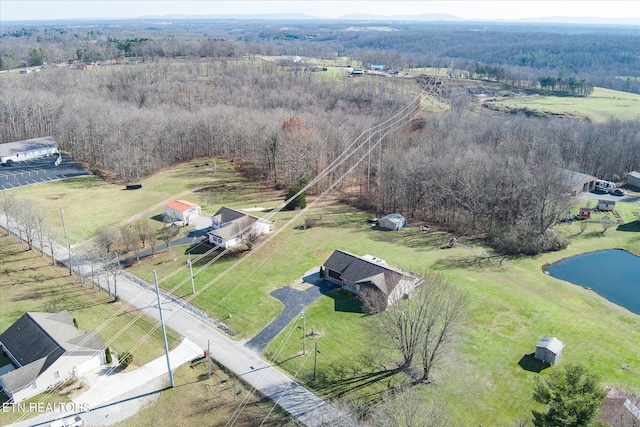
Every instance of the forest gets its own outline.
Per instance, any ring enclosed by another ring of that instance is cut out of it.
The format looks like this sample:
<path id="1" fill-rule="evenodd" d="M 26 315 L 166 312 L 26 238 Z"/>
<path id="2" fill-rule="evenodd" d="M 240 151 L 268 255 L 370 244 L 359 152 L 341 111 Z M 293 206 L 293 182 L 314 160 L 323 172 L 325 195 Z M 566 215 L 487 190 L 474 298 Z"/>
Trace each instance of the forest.
<path id="1" fill-rule="evenodd" d="M 346 200 L 376 213 L 399 211 L 415 221 L 433 222 L 455 232 L 484 237 L 504 253 L 531 253 L 562 248 L 564 242 L 551 227 L 568 213 L 570 205 L 567 183 L 557 167 L 565 168 L 615 181 L 640 167 L 640 122 L 611 121 L 601 124 L 565 119 L 536 118 L 477 111 L 467 95 L 461 94 L 447 112 L 420 112 L 387 132 L 375 127 L 407 106 L 418 106 L 419 85 L 412 79 L 351 79 L 343 75 L 325 79 L 321 74 L 285 67 L 257 56 L 258 52 L 277 54 L 289 52 L 297 45 L 260 33 L 268 42 L 216 39 L 168 31 L 141 29 L 136 36 L 133 30 L 92 29 L 74 38 L 80 29 L 41 28 L 2 34 L 2 57 L 25 61 L 36 51 L 48 60 L 65 62 L 70 58 L 104 62 L 91 71 L 49 66 L 28 75 L 10 73 L 0 76 L 0 142 L 7 142 L 53 134 L 62 148 L 94 172 L 121 182 L 134 182 L 164 167 L 199 158 L 221 157 L 230 160 L 247 175 L 281 189 L 308 182 L 345 153 L 347 148 L 365 129 L 376 146 L 367 167 L 364 162 L 339 185 Z M 627 41 L 639 38 L 625 32 L 581 35 L 599 41 L 603 55 L 615 53 L 610 44 L 632 53 L 640 44 L 626 46 Z M 333 56 L 346 54 L 333 50 L 335 40 L 329 39 L 326 46 L 317 40 L 305 46 L 305 54 Z M 365 62 L 377 34 L 362 34 L 359 47 L 347 55 Z M 323 190 L 353 165 L 352 160 L 342 164 L 310 190 L 310 194 Z M 385 49 L 377 58 L 396 55 L 400 61 L 411 54 L 391 45 L 376 45 L 376 49 Z M 135 66 L 122 59 L 129 55 L 141 59 Z M 355 42 L 355 37 L 341 39 L 345 46 Z M 451 55 L 443 51 L 437 55 L 440 62 Z M 481 52 L 471 65 L 486 59 Z M 632 71 L 621 64 L 620 74 Z M 571 35 L 549 33 L 549 38 Z M 366 146 L 353 159 L 366 154 Z M 516 38 L 517 32 L 502 32 Z M 637 64 L 637 55 L 627 63 Z M 602 62 L 589 69 L 600 70 Z"/>

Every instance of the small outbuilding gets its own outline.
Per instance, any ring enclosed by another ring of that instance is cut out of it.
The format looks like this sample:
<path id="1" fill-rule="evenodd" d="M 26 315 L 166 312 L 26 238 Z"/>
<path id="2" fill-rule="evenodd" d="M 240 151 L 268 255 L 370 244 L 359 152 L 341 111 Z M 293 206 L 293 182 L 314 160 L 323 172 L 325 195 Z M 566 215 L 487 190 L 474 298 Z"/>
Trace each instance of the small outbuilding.
<path id="1" fill-rule="evenodd" d="M 185 224 L 188 225 L 189 219 L 201 215 L 201 208 L 199 205 L 183 200 L 175 200 L 166 205 L 166 213 L 167 217 L 174 221 L 184 221 Z"/>
<path id="2" fill-rule="evenodd" d="M 565 344 L 561 341 L 554 337 L 543 336 L 540 341 L 536 344 L 536 348 L 534 358 L 541 361 L 554 365 L 559 361 L 562 356 L 563 351 Z"/>
<path id="3" fill-rule="evenodd" d="M 627 176 L 626 183 L 631 186 L 633 186 L 639 189 L 640 189 L 640 172 L 634 171 L 627 173 Z"/>
<path id="4" fill-rule="evenodd" d="M 599 200 L 598 202 L 597 209 L 601 211 L 611 211 L 616 208 L 615 207 L 615 201 L 611 200 Z"/>
<path id="5" fill-rule="evenodd" d="M 406 227 L 406 219 L 401 215 L 397 213 L 393 213 L 385 216 L 379 220 L 378 225 L 381 228 L 387 229 L 389 230 L 398 231 L 405 227 Z"/>

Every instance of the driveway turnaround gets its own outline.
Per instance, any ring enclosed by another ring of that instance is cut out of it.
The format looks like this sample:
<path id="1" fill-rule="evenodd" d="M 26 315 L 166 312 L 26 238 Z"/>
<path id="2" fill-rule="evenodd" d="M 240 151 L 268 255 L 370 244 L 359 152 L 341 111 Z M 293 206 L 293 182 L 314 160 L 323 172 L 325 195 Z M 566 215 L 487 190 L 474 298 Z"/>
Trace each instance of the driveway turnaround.
<path id="1" fill-rule="evenodd" d="M 285 304 L 285 308 L 283 312 L 258 334 L 252 339 L 246 343 L 247 347 L 259 353 L 263 350 L 266 345 L 278 334 L 307 306 L 324 294 L 336 287 L 326 280 L 320 280 L 318 272 L 316 271 L 311 274 L 304 275 L 303 282 L 312 284 L 309 288 L 303 291 L 292 288 L 288 286 L 277 289 L 270 294 Z"/>
<path id="2" fill-rule="evenodd" d="M 161 301 L 165 323 L 204 351 L 209 343 L 211 356 L 225 367 L 239 376 L 247 383 L 272 400 L 295 418 L 302 424 L 313 427 L 329 426 L 351 426 L 356 425 L 336 409 L 263 360 L 253 351 L 247 348 L 241 343 L 232 340 L 223 334 L 210 322 L 197 316 L 185 308 L 161 296 Z M 156 293 L 121 276 L 118 280 L 118 297 L 158 320 L 159 318 Z M 63 264 L 67 264 L 69 260 L 66 246 L 55 244 L 56 259 Z M 0 226 L 7 228 L 7 222 L 5 214 L 0 212 Z M 73 266 L 81 271 L 78 261 L 74 259 Z M 90 271 L 89 266 L 83 266 L 84 271 Z M 106 287 L 104 283 L 97 282 L 99 286 Z"/>

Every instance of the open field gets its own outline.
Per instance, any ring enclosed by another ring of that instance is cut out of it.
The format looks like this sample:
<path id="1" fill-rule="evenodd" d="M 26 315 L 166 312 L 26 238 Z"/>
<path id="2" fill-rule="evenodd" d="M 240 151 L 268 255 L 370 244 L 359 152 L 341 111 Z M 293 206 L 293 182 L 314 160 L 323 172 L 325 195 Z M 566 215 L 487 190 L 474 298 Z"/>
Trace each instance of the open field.
<path id="1" fill-rule="evenodd" d="M 273 408 L 274 404 L 270 399 L 266 399 L 255 393 L 241 381 L 231 376 L 214 364 L 211 365 L 212 369 L 211 378 L 207 379 L 207 365 L 205 360 L 191 368 L 187 363 L 174 372 L 174 379 L 178 385 L 172 389 L 168 389 L 159 394 L 156 401 L 132 417 L 116 425 L 119 426 L 150 426 L 159 427 L 190 426 L 225 426 L 235 419 L 234 426 L 281 426 L 286 427 L 295 425 L 287 420 L 287 415 L 278 408 Z"/>
<path id="2" fill-rule="evenodd" d="M 37 311 L 54 312 L 62 310 L 69 310 L 70 317 L 76 319 L 81 330 L 99 330 L 100 337 L 117 351 L 128 351 L 142 339 L 158 322 L 145 316 L 137 320 L 124 334 L 118 335 L 140 311 L 121 301 L 109 302 L 106 293 L 88 284 L 81 286 L 76 276 L 69 278 L 67 268 L 51 265 L 51 258 L 43 257 L 36 250 L 30 251 L 14 236 L 6 236 L 5 229 L 0 229 L 0 311 L 0 330 L 3 331 L 27 311 Z M 161 331 L 158 329 L 133 352 L 135 365 L 142 365 L 164 354 Z M 180 336 L 172 330 L 168 330 L 169 345 L 173 348 L 178 344 Z M 0 424 L 5 424 L 8 420 L 4 417 L 12 414 L 2 414 Z M 53 394 L 52 399 L 60 397 Z"/>
<path id="3" fill-rule="evenodd" d="M 640 95 L 617 91 L 596 87 L 591 95 L 587 97 L 532 96 L 510 98 L 488 103 L 493 108 L 507 111 L 524 109 L 538 113 L 544 113 L 552 115 L 561 114 L 587 118 L 594 122 L 605 122 L 611 118 L 624 121 L 629 120 L 637 120 L 640 116 Z"/>
<path id="4" fill-rule="evenodd" d="M 436 372 L 434 384 L 420 387 L 426 400 L 440 399 L 449 410 L 456 425 L 512 425 L 516 418 L 529 415 L 535 404 L 531 397 L 535 375 L 529 356 L 541 335 L 554 335 L 566 343 L 563 363 L 574 361 L 586 363 L 602 376 L 603 382 L 634 392 L 640 392 L 640 361 L 637 356 L 637 344 L 640 340 L 640 317 L 605 300 L 592 292 L 545 275 L 541 270 L 544 265 L 572 255 L 601 249 L 624 248 L 640 256 L 640 232 L 633 222 L 632 213 L 640 208 L 640 204 L 619 203 L 616 207 L 628 224 L 608 229 L 604 234 L 600 223 L 590 222 L 582 233 L 578 223 L 558 227 L 574 240 L 566 250 L 533 257 L 502 258 L 485 247 L 460 239 L 454 249 L 440 249 L 447 236 L 439 232 L 422 233 L 415 227 L 395 233 L 372 230 L 366 221 L 367 213 L 330 201 L 324 201 L 307 212 L 260 250 L 224 258 L 200 271 L 207 257 L 194 265 L 196 290 L 200 293 L 192 302 L 221 319 L 240 334 L 238 339 L 249 339 L 280 313 L 283 304 L 268 295 L 274 289 L 292 283 L 312 267 L 319 265 L 337 248 L 360 254 L 373 254 L 392 264 L 417 273 L 440 272 L 450 281 L 470 294 L 472 304 L 467 329 L 459 341 L 457 354 L 450 357 L 445 367 Z M 388 387 L 409 382 L 405 374 L 394 372 L 397 355 L 380 346 L 381 340 L 370 333 L 373 318 L 360 312 L 358 302 L 340 291 L 322 297 L 307 309 L 307 331 L 318 330 L 324 335 L 318 340 L 317 380 L 309 383 L 313 373 L 313 340 L 306 339 L 307 356 L 299 357 L 302 346 L 300 323 L 294 320 L 265 350 L 265 356 L 302 383 L 328 398 L 358 396 L 369 400 Z M 163 289 L 174 289 L 177 295 L 189 297 L 191 290 L 185 252 L 189 246 L 180 246 L 135 265 L 131 271 L 149 280 L 156 269 Z M 271 207 L 279 204 L 278 192 L 261 191 L 229 170 L 226 180 L 236 183 L 231 192 L 219 191 L 209 212 L 228 201 L 238 207 L 257 205 Z M 295 212 L 281 212 L 275 218 L 277 228 L 293 216 Z M 318 226 L 305 230 L 302 225 L 306 216 L 318 217 Z M 188 179 L 178 176 L 172 185 L 178 190 L 186 187 Z M 188 178 L 189 164 L 177 168 Z M 229 185 L 220 181 L 218 190 L 231 189 Z M 238 268 L 229 268 L 244 256 Z M 180 267 L 180 272 L 165 280 Z"/>
<path id="5" fill-rule="evenodd" d="M 159 173 L 140 181 L 142 185 L 142 189 L 126 191 L 124 185 L 107 182 L 96 176 L 32 185 L 6 191 L 6 196 L 14 195 L 29 200 L 44 211 L 49 222 L 56 227 L 59 235 L 63 235 L 60 213 L 60 208 L 64 209 L 64 219 L 67 232 L 75 244 L 93 237 L 101 227 L 116 225 L 143 212 L 147 218 L 164 211 L 165 203 L 179 197 L 202 205 L 202 210 L 212 214 L 223 203 L 245 203 L 251 200 L 251 195 L 260 191 L 256 185 L 238 176 L 226 162 L 213 160 L 187 163 Z"/>

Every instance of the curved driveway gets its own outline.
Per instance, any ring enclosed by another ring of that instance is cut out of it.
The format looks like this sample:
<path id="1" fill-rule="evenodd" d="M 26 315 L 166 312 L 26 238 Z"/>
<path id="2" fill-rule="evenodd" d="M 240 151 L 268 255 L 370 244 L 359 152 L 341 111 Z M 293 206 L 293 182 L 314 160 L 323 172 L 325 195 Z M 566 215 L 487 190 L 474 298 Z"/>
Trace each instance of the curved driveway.
<path id="1" fill-rule="evenodd" d="M 308 273 L 303 278 L 303 282 L 312 284 L 309 288 L 303 291 L 292 288 L 287 286 L 277 289 L 269 294 L 282 302 L 285 306 L 284 311 L 257 335 L 244 345 L 260 353 L 268 343 L 300 313 L 302 309 L 312 303 L 322 295 L 327 293 L 336 286 L 325 280 L 321 280 L 317 269 Z"/>

